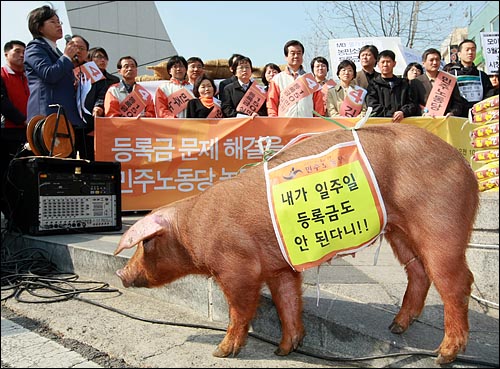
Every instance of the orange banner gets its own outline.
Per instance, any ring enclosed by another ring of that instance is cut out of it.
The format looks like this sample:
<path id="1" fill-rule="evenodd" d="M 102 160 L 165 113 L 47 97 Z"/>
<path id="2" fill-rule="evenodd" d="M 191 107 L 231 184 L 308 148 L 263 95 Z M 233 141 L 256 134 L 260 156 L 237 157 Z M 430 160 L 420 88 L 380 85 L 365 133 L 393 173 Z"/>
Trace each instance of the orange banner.
<path id="1" fill-rule="evenodd" d="M 149 210 L 185 197 L 199 193 L 220 180 L 226 180 L 236 175 L 243 165 L 263 161 L 258 146 L 258 139 L 263 136 L 271 136 L 271 150 L 277 151 L 291 139 L 301 133 L 313 131 L 325 131 L 339 127 L 320 118 L 273 118 L 257 117 L 253 119 L 247 118 L 214 119 L 132 118 L 96 118 L 95 133 L 96 161 L 120 161 L 122 168 L 122 207 L 123 211 L 134 210 Z M 342 124 L 352 126 L 355 124 L 345 120 Z"/>
<path id="2" fill-rule="evenodd" d="M 201 192 L 213 185 L 216 181 L 225 180 L 235 176 L 245 164 L 261 162 L 263 157 L 258 148 L 259 137 L 270 137 L 270 150 L 277 151 L 298 135 L 303 133 L 329 131 L 340 127 L 322 118 L 284 118 L 270 117 L 215 119 L 135 118 L 111 118 L 97 117 L 95 121 L 95 157 L 97 161 L 117 161 L 121 163 L 122 181 L 122 211 L 149 210 Z M 451 117 L 447 119 L 417 117 L 404 119 L 403 123 L 415 124 L 434 132 L 445 140 L 465 151 L 463 155 L 470 159 L 472 149 L 468 135 L 471 129 L 461 129 L 466 118 Z M 347 127 L 353 127 L 359 119 L 335 117 L 336 121 Z M 366 124 L 390 123 L 390 118 L 370 118 Z M 423 152 L 426 145 L 422 145 Z"/>

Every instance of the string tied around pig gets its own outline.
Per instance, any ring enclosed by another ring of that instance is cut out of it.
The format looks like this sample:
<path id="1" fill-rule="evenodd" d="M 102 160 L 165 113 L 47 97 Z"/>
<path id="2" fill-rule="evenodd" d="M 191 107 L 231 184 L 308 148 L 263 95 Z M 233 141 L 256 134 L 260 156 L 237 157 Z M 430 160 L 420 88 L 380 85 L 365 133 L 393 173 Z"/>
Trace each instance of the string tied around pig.
<path id="1" fill-rule="evenodd" d="M 264 137 L 260 137 L 258 140 L 258 145 L 259 151 L 262 155 L 264 159 L 260 162 L 252 163 L 248 163 L 244 165 L 238 170 L 237 174 L 239 174 L 244 168 L 251 167 L 261 164 L 263 162 L 269 161 L 271 157 L 275 155 L 276 153 L 275 151 L 271 149 L 271 143 L 272 145 L 271 138 L 268 136 Z M 264 147 L 264 143 L 265 141 L 265 145 Z"/>
<path id="2" fill-rule="evenodd" d="M 238 170 L 237 175 L 246 168 L 256 166 L 262 163 L 270 160 L 276 153 L 271 147 L 272 142 L 270 136 L 260 137 L 258 140 L 258 146 L 259 150 L 263 157 L 263 160 L 260 162 L 252 163 L 248 163 L 244 165 Z M 346 130 L 356 130 L 362 127 L 367 121 L 371 117 L 372 107 L 368 107 L 365 115 L 356 123 L 354 127 L 348 127 L 335 120 L 328 117 L 322 116 L 313 109 L 313 114 L 326 120 L 337 125 Z M 291 141 L 289 144 L 291 144 L 307 136 L 320 133 L 321 132 L 317 132 L 308 134 L 300 135 Z"/>

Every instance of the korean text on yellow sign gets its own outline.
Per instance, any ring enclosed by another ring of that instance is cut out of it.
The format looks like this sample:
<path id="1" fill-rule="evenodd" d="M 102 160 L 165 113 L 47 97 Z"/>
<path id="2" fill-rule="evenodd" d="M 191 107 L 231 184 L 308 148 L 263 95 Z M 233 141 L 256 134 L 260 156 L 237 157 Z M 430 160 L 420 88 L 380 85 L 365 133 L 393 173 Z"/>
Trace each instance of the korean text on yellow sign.
<path id="1" fill-rule="evenodd" d="M 366 157 L 354 141 L 334 146 L 321 154 L 293 160 L 266 171 L 266 177 L 269 204 L 274 227 L 283 256 L 295 270 L 301 271 L 327 261 L 337 254 L 347 254 L 369 245 L 376 239 L 385 226 L 386 218 L 384 205 L 373 173 Z"/>

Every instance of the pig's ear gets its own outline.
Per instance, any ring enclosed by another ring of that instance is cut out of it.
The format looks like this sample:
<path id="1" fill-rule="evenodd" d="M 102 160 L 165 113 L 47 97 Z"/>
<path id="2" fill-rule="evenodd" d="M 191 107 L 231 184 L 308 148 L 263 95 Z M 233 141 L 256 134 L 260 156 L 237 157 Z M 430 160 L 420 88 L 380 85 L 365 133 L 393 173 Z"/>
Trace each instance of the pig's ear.
<path id="1" fill-rule="evenodd" d="M 153 237 L 166 231 L 165 226 L 165 220 L 160 216 L 156 214 L 152 214 L 145 217 L 138 221 L 130 228 L 125 232 L 121 238 L 118 246 L 113 255 L 117 255 L 125 249 L 132 248 L 140 242 L 146 239 L 149 239 Z"/>

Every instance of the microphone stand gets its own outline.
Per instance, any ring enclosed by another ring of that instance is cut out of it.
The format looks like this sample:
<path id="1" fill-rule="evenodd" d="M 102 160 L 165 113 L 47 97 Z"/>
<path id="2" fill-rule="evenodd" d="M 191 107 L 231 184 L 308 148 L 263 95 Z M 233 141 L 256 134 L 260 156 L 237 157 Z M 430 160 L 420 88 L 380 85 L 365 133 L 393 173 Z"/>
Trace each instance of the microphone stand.
<path id="1" fill-rule="evenodd" d="M 82 72 L 81 64 L 79 64 L 78 83 L 77 90 L 78 88 L 78 99 L 80 106 L 78 107 L 79 109 L 79 114 L 82 120 L 85 124 L 87 123 L 84 116 L 84 107 L 85 101 L 82 101 L 82 91 L 83 87 L 82 78 L 83 73 Z M 81 137 L 83 144 L 82 150 L 84 150 L 84 156 L 86 159 L 87 155 L 87 147 L 85 133 L 85 129 L 84 127 L 81 131 L 82 137 Z M 79 62 L 78 57 L 75 55 L 74 59 L 78 62 Z M 77 157 L 79 160 L 80 156 L 79 153 L 77 151 Z"/>

